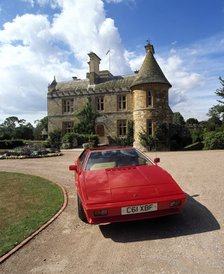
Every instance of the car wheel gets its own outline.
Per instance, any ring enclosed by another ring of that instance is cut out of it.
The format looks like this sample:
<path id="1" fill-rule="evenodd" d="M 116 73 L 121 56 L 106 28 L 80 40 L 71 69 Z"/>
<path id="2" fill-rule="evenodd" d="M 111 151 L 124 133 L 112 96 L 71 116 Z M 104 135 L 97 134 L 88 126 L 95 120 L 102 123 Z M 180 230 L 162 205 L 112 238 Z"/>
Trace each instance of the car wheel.
<path id="1" fill-rule="evenodd" d="M 85 213 L 80 199 L 78 195 L 77 194 L 77 199 L 78 213 L 79 218 L 84 222 L 87 222 L 86 214 Z"/>

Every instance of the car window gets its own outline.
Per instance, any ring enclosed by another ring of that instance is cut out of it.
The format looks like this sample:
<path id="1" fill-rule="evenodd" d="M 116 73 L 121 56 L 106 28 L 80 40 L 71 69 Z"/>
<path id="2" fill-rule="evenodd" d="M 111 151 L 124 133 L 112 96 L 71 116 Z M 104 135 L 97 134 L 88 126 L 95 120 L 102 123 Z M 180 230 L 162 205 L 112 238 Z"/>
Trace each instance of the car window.
<path id="1" fill-rule="evenodd" d="M 79 163 L 78 161 L 79 166 L 80 170 L 84 162 L 87 152 L 87 150 L 84 150 L 79 157 Z"/>
<path id="2" fill-rule="evenodd" d="M 93 151 L 91 152 L 86 165 L 85 169 L 88 170 L 93 170 L 109 168 L 118 167 L 131 166 L 152 165 L 154 164 L 151 161 L 138 151 L 134 149 L 127 150 L 115 149 L 117 150 L 99 151 Z"/>

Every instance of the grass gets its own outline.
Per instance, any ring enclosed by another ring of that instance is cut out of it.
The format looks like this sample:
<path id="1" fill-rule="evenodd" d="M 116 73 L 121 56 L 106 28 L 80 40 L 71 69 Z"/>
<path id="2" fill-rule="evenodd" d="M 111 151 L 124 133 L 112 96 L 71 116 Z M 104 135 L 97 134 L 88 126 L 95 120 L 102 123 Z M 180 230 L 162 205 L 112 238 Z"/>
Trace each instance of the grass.
<path id="1" fill-rule="evenodd" d="M 1 256 L 11 249 L 35 231 L 42 225 L 48 221 L 61 207 L 63 203 L 63 194 L 60 187 L 40 177 L 17 173 L 0 172 L 0 256 Z"/>

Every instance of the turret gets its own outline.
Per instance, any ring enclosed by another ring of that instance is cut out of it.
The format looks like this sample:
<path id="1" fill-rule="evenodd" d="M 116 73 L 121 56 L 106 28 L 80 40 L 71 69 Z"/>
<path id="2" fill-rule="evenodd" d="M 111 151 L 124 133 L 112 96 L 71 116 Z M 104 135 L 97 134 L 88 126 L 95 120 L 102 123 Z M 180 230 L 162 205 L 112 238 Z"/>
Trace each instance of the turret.
<path id="1" fill-rule="evenodd" d="M 133 93 L 133 110 L 134 132 L 134 146 L 142 148 L 140 144 L 140 140 L 139 136 L 140 132 L 145 132 L 150 135 L 154 136 L 156 128 L 159 123 L 171 123 L 171 111 L 168 104 L 168 91 L 171 85 L 166 78 L 154 57 L 154 47 L 149 42 L 145 47 L 146 51 L 146 55 L 144 61 L 131 86 Z"/>

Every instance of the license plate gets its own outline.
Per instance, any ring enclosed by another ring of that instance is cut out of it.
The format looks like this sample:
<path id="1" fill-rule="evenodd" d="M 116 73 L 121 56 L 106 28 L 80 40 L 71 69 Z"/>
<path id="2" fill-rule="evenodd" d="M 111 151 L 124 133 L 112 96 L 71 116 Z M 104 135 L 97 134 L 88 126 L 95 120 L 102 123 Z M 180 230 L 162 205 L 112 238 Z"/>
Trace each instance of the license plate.
<path id="1" fill-rule="evenodd" d="M 158 204 L 156 203 L 150 203 L 152 204 L 147 204 L 134 206 L 122 207 L 121 210 L 121 215 L 134 214 L 149 212 L 156 211 L 158 210 Z"/>

